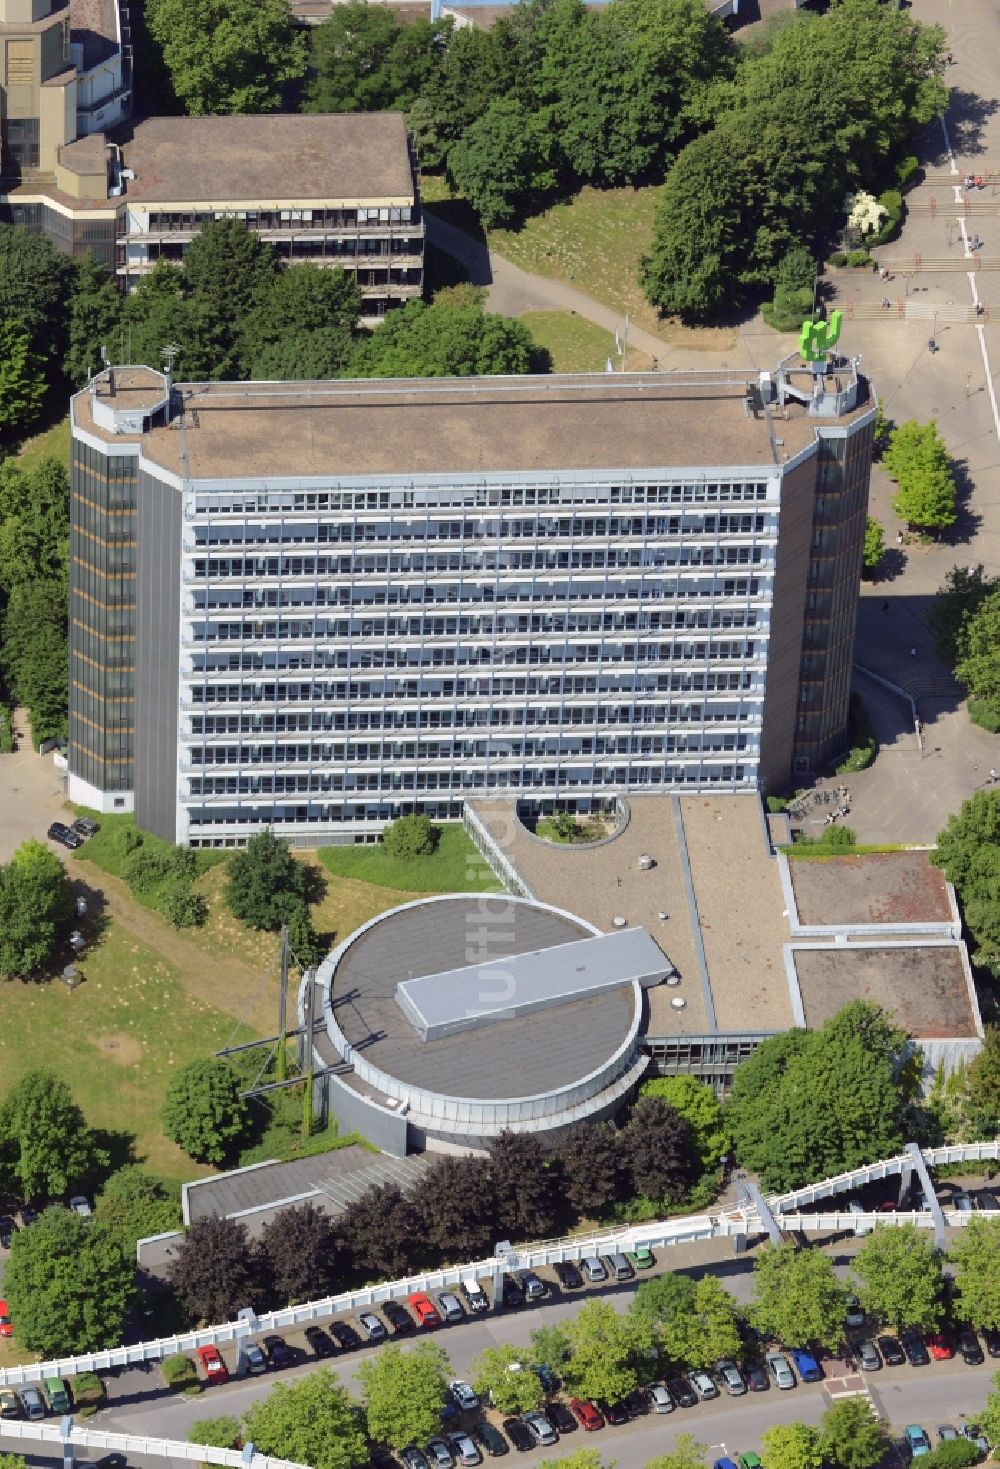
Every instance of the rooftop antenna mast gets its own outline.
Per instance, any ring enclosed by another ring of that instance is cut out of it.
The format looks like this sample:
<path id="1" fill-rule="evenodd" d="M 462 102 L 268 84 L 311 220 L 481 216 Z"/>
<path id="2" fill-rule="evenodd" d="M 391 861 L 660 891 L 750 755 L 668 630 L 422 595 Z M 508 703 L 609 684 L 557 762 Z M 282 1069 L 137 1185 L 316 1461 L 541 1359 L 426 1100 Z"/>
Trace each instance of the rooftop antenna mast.
<path id="1" fill-rule="evenodd" d="M 173 370 L 175 361 L 181 350 L 180 346 L 175 343 L 169 343 L 160 349 L 160 355 L 163 360 L 166 379 L 168 396 L 172 392 L 173 382 Z"/>

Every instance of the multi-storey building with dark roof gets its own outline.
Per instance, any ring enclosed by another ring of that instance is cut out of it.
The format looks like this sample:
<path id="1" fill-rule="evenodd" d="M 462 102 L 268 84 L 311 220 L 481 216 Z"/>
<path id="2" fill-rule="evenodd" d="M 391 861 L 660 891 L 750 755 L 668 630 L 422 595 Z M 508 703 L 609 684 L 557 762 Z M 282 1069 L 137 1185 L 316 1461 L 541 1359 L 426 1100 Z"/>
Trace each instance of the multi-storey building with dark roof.
<path id="1" fill-rule="evenodd" d="M 71 797 L 101 810 L 134 809 L 141 825 L 178 842 L 233 845 L 266 825 L 308 844 L 373 835 L 400 812 L 458 819 L 467 794 L 506 792 L 543 807 L 586 808 L 629 790 L 778 788 L 844 747 L 875 403 L 857 364 L 843 359 L 817 376 L 795 356 L 773 374 L 704 373 L 404 381 L 174 385 L 148 368 L 107 370 L 73 400 L 70 746 Z"/>

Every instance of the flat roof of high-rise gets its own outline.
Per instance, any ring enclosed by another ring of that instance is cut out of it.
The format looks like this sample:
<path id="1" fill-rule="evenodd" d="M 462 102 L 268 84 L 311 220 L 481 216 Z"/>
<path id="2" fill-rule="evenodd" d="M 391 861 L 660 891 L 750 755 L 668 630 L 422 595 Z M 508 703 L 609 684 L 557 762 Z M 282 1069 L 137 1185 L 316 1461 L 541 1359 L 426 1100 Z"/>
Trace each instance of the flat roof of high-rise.
<path id="1" fill-rule="evenodd" d="M 123 162 L 137 177 L 127 181 L 125 197 L 130 203 L 270 207 L 297 203 L 336 204 L 413 202 L 415 183 L 403 113 L 396 112 L 332 114 L 277 114 L 195 117 L 155 117 L 136 124 L 131 140 L 123 145 Z"/>
<path id="2" fill-rule="evenodd" d="M 279 477 L 297 475 L 336 476 L 616 470 L 714 466 L 766 471 L 794 456 L 811 443 L 821 422 L 797 403 L 761 408 L 752 373 L 656 373 L 270 383 L 216 383 L 179 386 L 184 416 L 143 434 L 143 454 L 166 470 L 195 479 Z M 100 437 L 112 437 L 93 424 L 88 389 L 74 398 L 74 424 Z M 864 394 L 856 412 L 868 411 Z"/>

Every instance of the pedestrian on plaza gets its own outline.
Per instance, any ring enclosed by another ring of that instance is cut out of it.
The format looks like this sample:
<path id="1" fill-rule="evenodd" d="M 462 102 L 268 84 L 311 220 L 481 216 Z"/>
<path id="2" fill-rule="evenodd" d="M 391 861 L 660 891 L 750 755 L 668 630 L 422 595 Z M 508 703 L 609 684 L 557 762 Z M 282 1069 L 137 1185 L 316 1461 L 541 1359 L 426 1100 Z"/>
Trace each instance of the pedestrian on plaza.
<path id="1" fill-rule="evenodd" d="M 991 768 L 989 776 L 989 784 L 996 784 L 998 779 L 997 772 L 995 768 Z"/>
<path id="2" fill-rule="evenodd" d="M 911 659 L 915 659 L 917 655 L 917 651 L 915 646 L 911 647 L 910 654 Z"/>
<path id="3" fill-rule="evenodd" d="M 889 309 L 891 305 L 890 299 L 887 297 L 882 297 L 882 309 Z"/>
<path id="4" fill-rule="evenodd" d="M 899 530 L 896 538 L 897 546 L 902 546 L 904 542 L 904 537 L 903 532 Z"/>

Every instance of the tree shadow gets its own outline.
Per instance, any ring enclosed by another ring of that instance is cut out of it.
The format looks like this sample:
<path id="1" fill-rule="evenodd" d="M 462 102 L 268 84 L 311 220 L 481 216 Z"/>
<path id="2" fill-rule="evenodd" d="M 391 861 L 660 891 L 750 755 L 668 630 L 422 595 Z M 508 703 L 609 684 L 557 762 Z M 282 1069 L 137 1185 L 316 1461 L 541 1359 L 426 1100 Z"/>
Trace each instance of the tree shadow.
<path id="1" fill-rule="evenodd" d="M 964 459 L 952 459 L 952 466 L 956 487 L 956 507 L 957 517 L 954 524 L 939 534 L 939 539 L 948 544 L 957 545 L 967 543 L 973 539 L 982 524 L 982 516 L 971 508 L 971 498 L 975 485 L 969 473 L 968 461 Z"/>
<path id="2" fill-rule="evenodd" d="M 107 1154 L 108 1162 L 87 1174 L 85 1181 L 88 1191 L 98 1192 L 111 1176 L 122 1168 L 142 1161 L 135 1152 L 136 1134 L 122 1130 L 100 1129 L 90 1129 L 95 1146 Z"/>
<path id="3" fill-rule="evenodd" d="M 951 90 L 947 116 L 953 152 L 957 155 L 978 155 L 985 152 L 984 128 L 987 121 L 1000 110 L 1000 101 L 955 87 Z M 942 164 L 948 161 L 942 136 L 939 154 L 933 161 Z"/>

